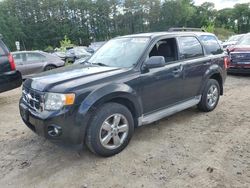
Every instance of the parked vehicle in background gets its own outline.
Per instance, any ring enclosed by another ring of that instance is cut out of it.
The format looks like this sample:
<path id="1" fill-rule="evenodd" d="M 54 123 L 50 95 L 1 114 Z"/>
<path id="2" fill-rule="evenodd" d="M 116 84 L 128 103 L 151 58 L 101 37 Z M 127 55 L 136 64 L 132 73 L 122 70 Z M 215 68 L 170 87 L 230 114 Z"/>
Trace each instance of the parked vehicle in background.
<path id="1" fill-rule="evenodd" d="M 104 45 L 90 58 L 86 64 L 71 66 L 38 75 L 34 78 L 30 78 L 25 81 L 19 107 L 21 116 L 26 125 L 36 133 L 49 139 L 66 141 L 78 144 L 85 143 L 92 152 L 104 156 L 112 156 L 122 151 L 128 144 L 136 127 L 151 123 L 178 112 L 196 105 L 201 111 L 208 112 L 215 109 L 223 92 L 223 85 L 225 81 L 228 57 L 219 44 L 215 35 L 203 32 L 161 32 L 132 35 L 115 38 Z"/>
<path id="2" fill-rule="evenodd" d="M 58 57 L 48 53 L 41 51 L 22 51 L 18 52 L 14 52 L 12 53 L 16 63 L 16 66 L 17 70 L 21 72 L 23 77 L 24 78 L 29 75 L 36 74 L 45 71 L 51 70 L 56 68 L 61 67 L 65 65 L 65 62 Z"/>
<path id="3" fill-rule="evenodd" d="M 89 47 L 84 47 L 87 52 L 91 54 L 93 54 L 95 51 L 93 48 Z"/>
<path id="4" fill-rule="evenodd" d="M 86 47 L 82 46 L 78 46 L 76 47 L 72 47 L 74 48 L 67 49 L 66 54 L 66 61 L 73 62 L 78 59 L 83 58 L 81 57 L 91 56 L 91 53 L 90 53 L 86 51 Z"/>
<path id="5" fill-rule="evenodd" d="M 54 55 L 60 58 L 61 60 L 66 61 L 66 53 L 64 52 L 58 51 L 51 54 Z"/>
<path id="6" fill-rule="evenodd" d="M 104 41 L 100 42 L 95 42 L 91 43 L 90 47 L 95 51 L 96 51 L 106 43 L 108 41 Z"/>
<path id="7" fill-rule="evenodd" d="M 228 71 L 230 73 L 250 73 L 250 33 L 248 33 L 236 44 L 238 45 L 232 46 L 233 47 L 229 48 L 230 60 L 231 60 L 230 65 Z"/>
<path id="8" fill-rule="evenodd" d="M 75 60 L 74 64 L 83 64 L 92 56 L 88 56 Z"/>
<path id="9" fill-rule="evenodd" d="M 22 82 L 22 77 L 20 72 L 16 70 L 16 68 L 13 56 L 10 53 L 8 49 L 2 40 L 2 36 L 0 34 L 0 93 L 10 90 L 14 89 L 21 86 Z"/>
<path id="10" fill-rule="evenodd" d="M 238 43 L 236 42 L 239 42 L 245 34 L 241 34 L 239 35 L 235 35 L 231 36 L 228 40 L 222 43 L 223 49 L 225 49 L 225 50 L 230 47 L 236 44 Z"/>

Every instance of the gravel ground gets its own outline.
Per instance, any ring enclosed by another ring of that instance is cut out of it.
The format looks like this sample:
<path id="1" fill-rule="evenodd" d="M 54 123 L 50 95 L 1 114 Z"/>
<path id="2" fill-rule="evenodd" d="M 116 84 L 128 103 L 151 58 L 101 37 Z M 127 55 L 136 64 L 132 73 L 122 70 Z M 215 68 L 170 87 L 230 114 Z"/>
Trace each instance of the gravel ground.
<path id="1" fill-rule="evenodd" d="M 250 81 L 250 77 L 242 76 L 228 76 L 224 95 L 215 111 L 208 113 L 201 113 L 194 107 L 163 120 L 158 124 L 153 124 L 138 128 L 135 132 L 134 136 L 128 147 L 122 153 L 110 158 L 103 158 L 95 156 L 87 150 L 76 147 L 61 145 L 56 145 L 32 133 L 22 122 L 19 116 L 18 105 L 21 89 L 17 89 L 0 95 L 0 187 L 52 187 L 80 187 L 78 188 L 111 187 L 181 187 L 250 187 Z"/>

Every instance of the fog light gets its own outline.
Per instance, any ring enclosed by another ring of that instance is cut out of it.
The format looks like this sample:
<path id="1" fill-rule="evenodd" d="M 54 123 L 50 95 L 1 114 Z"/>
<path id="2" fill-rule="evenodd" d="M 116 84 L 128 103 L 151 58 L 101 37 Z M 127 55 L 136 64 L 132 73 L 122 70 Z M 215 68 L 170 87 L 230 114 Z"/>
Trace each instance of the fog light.
<path id="1" fill-rule="evenodd" d="M 54 125 L 50 125 L 52 126 L 48 126 L 48 135 L 52 137 L 59 137 L 62 133 L 62 128 L 60 126 Z"/>

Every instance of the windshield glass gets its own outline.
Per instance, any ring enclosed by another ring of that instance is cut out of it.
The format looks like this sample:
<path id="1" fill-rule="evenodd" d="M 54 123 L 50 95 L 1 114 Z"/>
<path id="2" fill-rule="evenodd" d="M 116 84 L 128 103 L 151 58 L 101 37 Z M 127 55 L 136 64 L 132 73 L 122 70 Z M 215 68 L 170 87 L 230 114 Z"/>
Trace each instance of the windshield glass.
<path id="1" fill-rule="evenodd" d="M 246 35 L 246 36 L 242 38 L 238 44 L 243 45 L 250 45 L 250 35 Z"/>
<path id="2" fill-rule="evenodd" d="M 104 66 L 117 67 L 127 68 L 131 67 L 136 64 L 143 52 L 147 45 L 149 41 L 149 38 L 118 38 L 120 39 L 115 39 L 111 40 L 108 42 L 97 51 L 88 61 L 90 63 Z"/>

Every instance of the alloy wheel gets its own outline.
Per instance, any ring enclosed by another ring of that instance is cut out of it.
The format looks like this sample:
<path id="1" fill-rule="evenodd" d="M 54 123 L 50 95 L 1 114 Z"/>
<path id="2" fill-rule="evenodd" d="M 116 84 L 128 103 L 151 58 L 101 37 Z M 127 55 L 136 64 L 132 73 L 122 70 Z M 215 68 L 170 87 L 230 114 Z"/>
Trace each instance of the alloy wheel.
<path id="1" fill-rule="evenodd" d="M 216 85 L 211 85 L 211 86 L 208 91 L 207 96 L 207 102 L 208 106 L 212 108 L 213 107 L 215 106 L 218 100 L 219 96 L 219 94 L 218 89 Z"/>
<path id="2" fill-rule="evenodd" d="M 110 116 L 103 122 L 103 123 L 100 130 L 99 137 L 101 143 L 104 148 L 112 150 L 115 149 L 119 147 L 123 144 L 126 139 L 128 135 L 129 129 L 128 121 L 125 116 L 124 116 L 121 114 L 114 114 Z"/>

